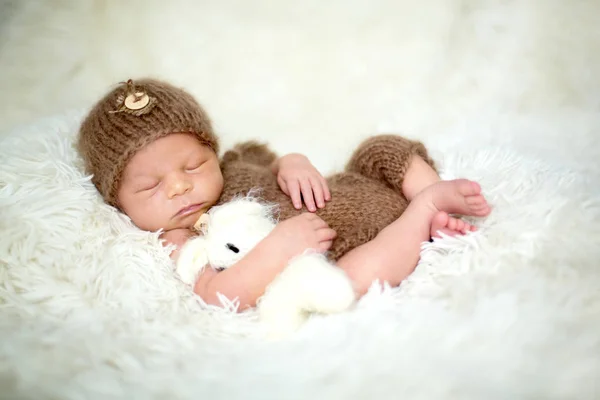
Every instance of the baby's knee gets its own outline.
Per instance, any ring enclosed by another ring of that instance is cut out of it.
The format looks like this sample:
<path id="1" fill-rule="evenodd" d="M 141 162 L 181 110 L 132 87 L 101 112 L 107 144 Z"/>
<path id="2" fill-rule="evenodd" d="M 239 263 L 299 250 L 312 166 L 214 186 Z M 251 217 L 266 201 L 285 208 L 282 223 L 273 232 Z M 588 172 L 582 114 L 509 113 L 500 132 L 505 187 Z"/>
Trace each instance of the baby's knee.
<path id="1" fill-rule="evenodd" d="M 435 165 L 423 143 L 397 135 L 378 135 L 369 138 L 362 142 L 352 155 L 346 167 L 346 171 L 359 173 L 374 179 L 383 180 L 396 186 L 398 177 L 404 175 L 413 157 L 418 156 L 435 169 Z"/>

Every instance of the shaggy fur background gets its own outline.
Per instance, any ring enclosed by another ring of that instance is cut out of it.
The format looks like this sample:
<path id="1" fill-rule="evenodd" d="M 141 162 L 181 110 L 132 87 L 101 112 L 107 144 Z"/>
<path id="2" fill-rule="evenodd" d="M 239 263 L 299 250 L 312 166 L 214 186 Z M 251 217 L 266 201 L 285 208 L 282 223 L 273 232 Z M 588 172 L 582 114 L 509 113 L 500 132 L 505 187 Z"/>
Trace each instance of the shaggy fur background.
<path id="1" fill-rule="evenodd" d="M 202 398 L 314 399 L 385 398 L 503 398 L 592 399 L 600 396 L 600 272 L 600 168 L 596 161 L 600 151 L 600 27 L 596 20 L 600 7 L 596 1 L 425 0 L 421 1 L 225 1 L 52 1 L 2 2 L 0 54 L 0 399 Z M 100 201 L 71 145 L 83 112 L 115 82 L 143 75 L 165 78 L 189 89 L 210 111 L 225 148 L 244 138 L 267 139 L 278 152 L 304 151 L 325 174 L 342 166 L 351 150 L 368 134 L 393 131 L 424 141 L 442 166 L 444 177 L 464 176 L 480 181 L 494 209 L 490 217 L 476 221 L 481 231 L 464 238 L 444 239 L 425 245 L 417 271 L 397 290 L 372 290 L 351 313 L 312 320 L 296 336 L 279 343 L 266 343 L 253 313 L 237 315 L 226 310 L 205 308 L 172 274 L 172 267 L 155 234 L 142 232 Z"/>

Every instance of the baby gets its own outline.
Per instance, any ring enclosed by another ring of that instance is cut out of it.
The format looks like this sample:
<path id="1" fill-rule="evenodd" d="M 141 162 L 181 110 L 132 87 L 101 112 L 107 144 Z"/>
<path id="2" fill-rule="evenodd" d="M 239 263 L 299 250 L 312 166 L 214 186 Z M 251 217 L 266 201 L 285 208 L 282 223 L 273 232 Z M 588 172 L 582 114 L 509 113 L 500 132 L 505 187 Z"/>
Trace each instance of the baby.
<path id="1" fill-rule="evenodd" d="M 291 153 L 278 158 L 263 144 L 249 142 L 238 145 L 219 158 L 219 144 L 206 113 L 190 94 L 165 82 L 145 78 L 135 82 L 130 80 L 110 92 L 95 105 L 84 120 L 80 129 L 78 148 L 93 182 L 106 202 L 122 211 L 141 229 L 151 231 L 163 230 L 162 238 L 180 248 L 194 234 L 193 226 L 202 213 L 214 206 L 258 188 L 262 200 L 278 204 L 280 222 L 272 232 L 235 265 L 221 272 L 206 268 L 198 278 L 193 291 L 208 303 L 219 304 L 218 293 L 240 300 L 240 309 L 254 306 L 270 282 L 280 273 L 291 258 L 310 248 L 327 253 L 352 279 L 358 295 L 363 295 L 375 279 L 397 285 L 414 270 L 419 260 L 421 243 L 442 232 L 451 235 L 475 231 L 474 227 L 448 214 L 487 216 L 490 210 L 478 184 L 465 179 L 441 181 L 422 143 L 391 135 L 375 136 L 362 143 L 352 156 L 344 172 L 325 179 L 304 155 Z"/>

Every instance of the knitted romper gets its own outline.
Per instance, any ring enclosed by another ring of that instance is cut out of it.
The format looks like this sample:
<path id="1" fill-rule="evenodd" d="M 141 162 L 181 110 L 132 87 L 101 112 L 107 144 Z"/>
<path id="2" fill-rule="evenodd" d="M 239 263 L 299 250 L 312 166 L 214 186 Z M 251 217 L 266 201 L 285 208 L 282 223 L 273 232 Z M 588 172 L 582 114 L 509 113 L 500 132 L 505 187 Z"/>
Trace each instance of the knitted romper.
<path id="1" fill-rule="evenodd" d="M 352 155 L 344 171 L 326 178 L 332 198 L 323 209 L 316 212 L 338 234 L 327 255 L 333 260 L 337 260 L 351 250 L 375 238 L 380 231 L 399 217 L 407 207 L 408 202 L 402 193 L 402 183 L 412 155 L 418 155 L 435 169 L 435 165 L 422 143 L 393 135 L 378 135 L 370 138 L 363 142 Z M 245 142 L 226 152 L 221 159 L 221 166 L 224 178 L 224 189 L 218 204 L 224 203 L 239 195 L 245 195 L 253 189 L 260 189 L 259 196 L 263 201 L 279 204 L 279 221 L 285 220 L 308 210 L 298 210 L 293 207 L 291 200 L 279 187 L 276 176 L 269 170 L 269 166 L 277 157 L 265 145 L 254 142 Z"/>

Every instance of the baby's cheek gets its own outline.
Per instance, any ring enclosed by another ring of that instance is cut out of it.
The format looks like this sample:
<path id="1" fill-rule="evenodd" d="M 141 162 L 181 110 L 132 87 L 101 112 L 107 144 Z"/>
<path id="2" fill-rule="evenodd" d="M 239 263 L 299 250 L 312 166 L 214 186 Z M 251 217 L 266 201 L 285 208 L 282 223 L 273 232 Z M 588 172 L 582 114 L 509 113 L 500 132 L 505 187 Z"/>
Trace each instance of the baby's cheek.
<path id="1" fill-rule="evenodd" d="M 166 229 L 170 228 L 171 218 L 173 213 L 166 202 L 160 198 L 156 197 L 149 202 L 145 206 L 145 210 L 152 222 L 160 228 Z"/>
<path id="2" fill-rule="evenodd" d="M 151 198 L 147 199 L 138 198 L 135 202 L 130 205 L 129 210 L 129 215 L 133 222 L 139 227 L 146 230 L 153 231 L 160 229 L 169 229 L 168 223 L 170 219 L 166 218 L 168 214 L 160 204 L 162 204 Z"/>

